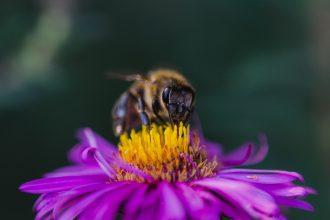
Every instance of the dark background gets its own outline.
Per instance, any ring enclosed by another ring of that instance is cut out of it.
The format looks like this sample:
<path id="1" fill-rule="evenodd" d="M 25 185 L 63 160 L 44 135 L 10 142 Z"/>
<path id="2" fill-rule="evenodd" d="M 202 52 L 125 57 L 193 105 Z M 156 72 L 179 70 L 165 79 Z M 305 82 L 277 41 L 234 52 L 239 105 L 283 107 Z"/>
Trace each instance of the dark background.
<path id="1" fill-rule="evenodd" d="M 116 98 L 128 87 L 128 83 L 106 79 L 105 73 L 109 71 L 126 72 L 145 72 L 156 66 L 172 66 L 183 72 L 197 89 L 197 108 L 201 118 L 206 136 L 224 144 L 229 150 L 246 140 L 256 140 L 258 132 L 265 132 L 269 138 L 270 150 L 268 157 L 258 168 L 293 170 L 303 174 L 307 185 L 314 187 L 320 194 L 307 199 L 317 208 L 314 213 L 292 210 L 288 212 L 289 219 L 327 219 L 329 213 L 330 195 L 329 185 L 330 117 L 330 14 L 329 1 L 267 0 L 171 1 L 140 0 L 136 1 L 84 1 L 54 0 L 32 1 L 6 0 L 0 2 L 0 60 L 1 184 L 1 219 L 33 219 L 32 205 L 36 197 L 20 193 L 17 189 L 20 183 L 39 177 L 46 172 L 67 164 L 66 153 L 75 142 L 74 133 L 79 127 L 88 126 L 115 142 L 111 131 L 110 110 Z"/>

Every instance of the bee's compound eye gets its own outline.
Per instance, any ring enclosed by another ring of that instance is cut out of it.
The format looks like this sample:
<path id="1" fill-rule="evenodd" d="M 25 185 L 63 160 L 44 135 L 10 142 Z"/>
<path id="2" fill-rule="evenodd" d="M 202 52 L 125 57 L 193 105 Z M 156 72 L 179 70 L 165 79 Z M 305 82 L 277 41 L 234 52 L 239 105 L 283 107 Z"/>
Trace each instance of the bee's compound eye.
<path id="1" fill-rule="evenodd" d="M 169 103 L 169 99 L 171 88 L 170 87 L 167 87 L 163 90 L 162 97 L 164 103 Z"/>

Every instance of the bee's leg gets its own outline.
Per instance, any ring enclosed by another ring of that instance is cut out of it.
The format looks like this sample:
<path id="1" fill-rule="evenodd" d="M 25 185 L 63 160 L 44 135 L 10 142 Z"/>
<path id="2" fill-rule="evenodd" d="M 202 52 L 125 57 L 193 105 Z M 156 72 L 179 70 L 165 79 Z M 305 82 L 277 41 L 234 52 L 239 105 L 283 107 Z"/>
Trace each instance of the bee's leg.
<path id="1" fill-rule="evenodd" d="M 154 114 L 155 114 L 157 122 L 160 123 L 164 124 L 165 122 L 165 121 L 161 116 L 159 113 L 161 108 L 159 103 L 158 99 L 154 99 L 152 103 L 152 109 Z"/>
<path id="2" fill-rule="evenodd" d="M 139 114 L 141 122 L 144 125 L 149 125 L 150 123 L 150 121 L 147 113 L 146 112 L 146 107 L 145 103 L 141 97 L 138 97 L 137 100 L 137 107 Z"/>

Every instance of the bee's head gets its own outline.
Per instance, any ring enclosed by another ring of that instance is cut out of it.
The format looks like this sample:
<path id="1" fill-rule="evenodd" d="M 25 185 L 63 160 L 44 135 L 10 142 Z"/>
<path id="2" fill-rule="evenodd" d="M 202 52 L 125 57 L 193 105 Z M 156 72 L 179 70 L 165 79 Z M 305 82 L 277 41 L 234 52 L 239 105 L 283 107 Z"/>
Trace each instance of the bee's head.
<path id="1" fill-rule="evenodd" d="M 165 87 L 162 94 L 162 98 L 165 105 L 167 109 L 170 121 L 173 123 L 178 124 L 176 123 L 182 122 L 186 123 L 189 119 L 190 116 L 194 109 L 194 102 L 195 92 L 192 87 L 187 86 L 177 85 L 173 85 L 171 86 Z"/>

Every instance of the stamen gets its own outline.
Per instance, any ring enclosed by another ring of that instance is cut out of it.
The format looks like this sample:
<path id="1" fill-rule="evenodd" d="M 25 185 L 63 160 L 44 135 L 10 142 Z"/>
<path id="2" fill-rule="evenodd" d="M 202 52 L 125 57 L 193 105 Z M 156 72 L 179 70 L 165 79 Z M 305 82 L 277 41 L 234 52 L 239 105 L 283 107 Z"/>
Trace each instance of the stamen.
<path id="1" fill-rule="evenodd" d="M 190 141 L 190 131 L 189 126 L 185 126 L 181 123 L 178 125 L 159 125 L 153 124 L 149 127 L 143 126 L 141 131 L 132 130 L 130 135 L 124 134 L 120 137 L 119 150 L 121 156 L 123 160 L 145 172 L 157 180 L 180 181 L 188 181 L 190 180 L 214 175 L 214 171 L 217 166 L 216 160 L 208 161 L 204 150 L 199 145 L 199 140 L 197 136 L 194 137 L 192 141 Z M 123 170 L 117 170 L 117 178 L 121 180 L 143 180 L 132 173 L 128 173 Z"/>

